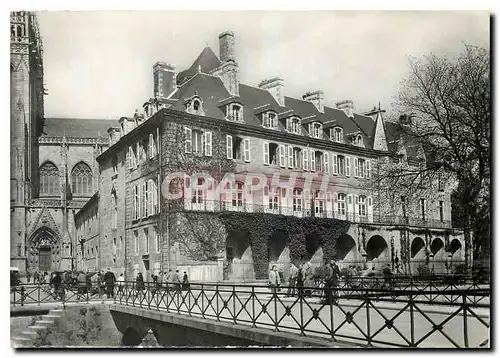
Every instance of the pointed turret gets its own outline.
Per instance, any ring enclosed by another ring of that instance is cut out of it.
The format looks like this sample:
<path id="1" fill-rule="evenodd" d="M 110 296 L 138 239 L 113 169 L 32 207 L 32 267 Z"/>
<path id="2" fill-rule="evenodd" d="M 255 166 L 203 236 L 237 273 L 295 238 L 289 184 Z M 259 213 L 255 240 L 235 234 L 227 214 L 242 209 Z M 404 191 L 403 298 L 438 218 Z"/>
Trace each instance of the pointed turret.
<path id="1" fill-rule="evenodd" d="M 380 110 L 380 106 L 379 105 L 379 110 L 376 115 L 375 124 L 375 129 L 373 137 L 374 138 L 373 147 L 374 150 L 388 151 L 387 139 L 386 134 L 384 121 L 382 115 L 383 110 Z"/>

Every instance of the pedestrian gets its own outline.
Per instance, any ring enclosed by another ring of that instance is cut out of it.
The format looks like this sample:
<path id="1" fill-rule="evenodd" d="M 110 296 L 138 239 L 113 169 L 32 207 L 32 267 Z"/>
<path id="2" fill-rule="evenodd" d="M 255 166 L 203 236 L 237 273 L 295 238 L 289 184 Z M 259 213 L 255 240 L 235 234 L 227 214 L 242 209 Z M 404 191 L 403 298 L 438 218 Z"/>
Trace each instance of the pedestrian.
<path id="1" fill-rule="evenodd" d="M 183 272 L 182 285 L 182 289 L 184 290 L 188 290 L 189 288 L 188 276 L 186 271 Z"/>
<path id="2" fill-rule="evenodd" d="M 109 267 L 108 269 L 107 267 L 107 271 L 104 275 L 104 281 L 106 292 L 106 297 L 109 298 L 114 298 L 114 287 L 116 282 L 116 278 L 114 274 Z"/>
<path id="3" fill-rule="evenodd" d="M 324 303 L 328 304 L 337 303 L 337 287 L 339 282 L 339 278 L 341 274 L 340 270 L 334 259 L 332 259 L 329 264 L 326 265 L 325 285 L 324 289 L 325 299 L 326 299 Z"/>
<path id="4" fill-rule="evenodd" d="M 298 269 L 296 281 L 296 286 L 299 296 L 302 296 L 303 294 L 304 280 L 304 272 L 303 265 L 304 264 L 300 263 Z"/>
<path id="5" fill-rule="evenodd" d="M 166 280 L 166 285 L 167 291 L 169 291 L 174 287 L 174 283 L 175 277 L 174 279 L 175 273 L 171 271 L 171 268 L 166 276 L 165 282 Z"/>
<path id="6" fill-rule="evenodd" d="M 63 300 L 64 298 L 64 289 L 62 286 L 62 278 L 59 272 L 56 272 L 52 278 L 50 283 L 52 284 L 54 292 L 53 295 L 54 295 L 54 299 L 59 299 Z"/>
<path id="7" fill-rule="evenodd" d="M 50 284 L 51 276 L 46 272 L 44 272 L 44 283 L 46 284 Z"/>
<path id="8" fill-rule="evenodd" d="M 33 282 L 34 284 L 38 284 L 38 271 L 35 271 L 33 274 Z"/>
<path id="9" fill-rule="evenodd" d="M 80 298 L 80 296 L 85 296 L 87 289 L 87 279 L 85 273 L 82 271 L 79 272 L 77 280 L 78 288 L 78 294 L 77 298 Z"/>
<path id="10" fill-rule="evenodd" d="M 281 283 L 280 277 L 276 265 L 273 265 L 272 268 L 269 273 L 269 286 L 271 287 L 271 291 L 273 295 L 276 295 L 278 289 Z"/>
<path id="11" fill-rule="evenodd" d="M 297 277 L 298 272 L 298 268 L 295 266 L 293 262 L 291 262 L 290 265 L 290 274 L 288 282 L 289 287 L 288 288 L 286 297 L 289 297 L 294 295 L 295 293 L 295 288 Z"/>
<path id="12" fill-rule="evenodd" d="M 151 298 L 152 296 L 153 298 L 157 291 L 158 281 L 158 276 L 154 274 L 151 274 L 151 282 L 149 286 L 150 288 L 151 294 Z"/>
<path id="13" fill-rule="evenodd" d="M 117 295 L 122 294 L 123 294 L 124 282 L 124 275 L 125 274 L 121 273 L 117 280 L 117 286 L 118 288 Z"/>
<path id="14" fill-rule="evenodd" d="M 27 279 L 27 283 L 30 283 L 31 277 L 31 272 L 28 270 L 27 269 L 26 275 Z"/>
<path id="15" fill-rule="evenodd" d="M 143 276 L 141 272 L 140 271 L 137 275 L 136 280 L 136 298 L 141 297 L 140 299 L 142 302 L 143 293 L 145 286 Z"/>
<path id="16" fill-rule="evenodd" d="M 312 290 L 314 287 L 314 270 L 309 260 L 304 266 L 304 292 L 305 296 L 311 296 L 312 292 Z"/>
<path id="17" fill-rule="evenodd" d="M 390 267 L 390 264 L 388 264 L 383 268 L 382 272 L 384 277 L 384 286 L 386 286 L 392 289 L 393 288 L 392 271 Z"/>
<path id="18" fill-rule="evenodd" d="M 173 276 L 176 292 L 181 293 L 181 280 L 179 272 L 179 270 L 176 270 L 174 276 Z"/>

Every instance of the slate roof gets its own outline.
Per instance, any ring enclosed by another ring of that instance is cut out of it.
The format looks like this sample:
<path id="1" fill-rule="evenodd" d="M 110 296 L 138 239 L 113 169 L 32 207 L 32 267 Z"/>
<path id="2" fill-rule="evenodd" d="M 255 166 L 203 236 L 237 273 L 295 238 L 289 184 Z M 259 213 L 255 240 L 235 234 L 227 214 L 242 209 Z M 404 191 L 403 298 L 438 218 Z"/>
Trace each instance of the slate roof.
<path id="1" fill-rule="evenodd" d="M 221 62 L 209 46 L 206 46 L 203 50 L 198 57 L 194 62 L 189 68 L 185 70 L 180 72 L 177 77 L 177 83 L 179 84 L 193 76 L 198 72 L 198 66 L 201 65 L 201 71 L 205 73 L 209 73 L 213 70 L 221 65 Z"/>
<path id="2" fill-rule="evenodd" d="M 109 137 L 107 131 L 109 127 L 118 126 L 118 120 L 100 119 L 88 119 L 66 118 L 45 118 L 44 123 L 44 127 L 42 137 L 59 137 L 65 136 L 69 138 L 97 138 L 99 137 L 105 139 Z"/>

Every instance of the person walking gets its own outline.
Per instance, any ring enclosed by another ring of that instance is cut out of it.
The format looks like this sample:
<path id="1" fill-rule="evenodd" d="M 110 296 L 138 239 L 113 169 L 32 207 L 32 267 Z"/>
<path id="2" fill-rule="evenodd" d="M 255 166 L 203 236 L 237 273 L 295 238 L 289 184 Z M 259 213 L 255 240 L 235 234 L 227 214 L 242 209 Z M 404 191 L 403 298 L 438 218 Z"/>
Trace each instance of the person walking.
<path id="1" fill-rule="evenodd" d="M 384 286 L 385 286 L 392 289 L 394 285 L 393 284 L 392 275 L 392 271 L 390 267 L 390 264 L 387 264 L 382 270 L 382 271 L 384 278 Z"/>
<path id="2" fill-rule="evenodd" d="M 27 283 L 30 283 L 31 279 L 31 272 L 28 270 L 27 269 L 26 275 L 27 279 Z"/>
<path id="3" fill-rule="evenodd" d="M 302 296 L 303 294 L 304 280 L 304 274 L 303 265 L 304 264 L 300 263 L 298 268 L 296 282 L 296 286 L 298 293 L 299 296 Z"/>
<path id="4" fill-rule="evenodd" d="M 189 288 L 188 276 L 186 271 L 183 272 L 182 285 L 182 289 L 184 290 L 188 290 Z"/>
<path id="5" fill-rule="evenodd" d="M 337 287 L 339 282 L 339 278 L 341 274 L 340 269 L 333 258 L 326 267 L 325 291 L 325 303 L 328 304 L 337 303 Z"/>
<path id="6" fill-rule="evenodd" d="M 313 275 L 314 277 L 314 270 L 309 260 L 304 266 L 304 294 L 307 296 L 311 296 L 313 288 L 314 288 L 314 280 Z"/>
<path id="7" fill-rule="evenodd" d="M 114 287 L 116 282 L 116 278 L 114 274 L 109 267 L 108 269 L 107 267 L 107 271 L 104 275 L 104 281 L 106 292 L 106 297 L 109 298 L 114 298 Z"/>
<path id="8" fill-rule="evenodd" d="M 142 301 L 143 292 L 145 288 L 145 286 L 143 276 L 141 272 L 140 271 L 137 275 L 136 280 L 136 298 L 141 297 L 140 300 Z"/>
<path id="9" fill-rule="evenodd" d="M 38 284 L 39 282 L 39 275 L 38 271 L 35 271 L 33 275 L 33 282 L 34 284 Z"/>
<path id="10" fill-rule="evenodd" d="M 46 272 L 44 272 L 44 283 L 46 284 L 50 284 L 51 276 Z"/>
<path id="11" fill-rule="evenodd" d="M 117 295 L 123 294 L 123 290 L 125 281 L 123 273 L 121 273 L 117 280 L 117 285 L 118 289 L 117 291 Z"/>
<path id="12" fill-rule="evenodd" d="M 179 272 L 179 270 L 176 270 L 174 275 L 173 276 L 175 289 L 177 293 L 181 293 L 181 280 Z"/>
<path id="13" fill-rule="evenodd" d="M 85 273 L 82 271 L 79 272 L 77 280 L 78 288 L 78 295 L 77 297 L 78 299 L 83 296 L 84 297 L 86 293 L 87 289 L 87 279 Z"/>
<path id="14" fill-rule="evenodd" d="M 273 265 L 272 268 L 269 273 L 269 283 L 273 295 L 276 295 L 278 287 L 280 286 L 281 282 L 279 274 L 276 265 Z"/>
<path id="15" fill-rule="evenodd" d="M 297 279 L 297 277 L 299 269 L 295 266 L 293 262 L 291 262 L 290 265 L 290 275 L 288 281 L 288 288 L 286 296 L 287 297 L 293 296 L 295 293 L 295 287 Z"/>
<path id="16" fill-rule="evenodd" d="M 151 281 L 150 285 L 151 297 L 153 298 L 157 292 L 158 282 L 158 276 L 154 274 L 151 274 Z"/>
<path id="17" fill-rule="evenodd" d="M 64 289 L 62 286 L 62 278 L 59 272 L 56 272 L 53 277 L 50 283 L 53 285 L 54 293 L 54 299 L 59 299 L 63 300 L 64 298 Z"/>

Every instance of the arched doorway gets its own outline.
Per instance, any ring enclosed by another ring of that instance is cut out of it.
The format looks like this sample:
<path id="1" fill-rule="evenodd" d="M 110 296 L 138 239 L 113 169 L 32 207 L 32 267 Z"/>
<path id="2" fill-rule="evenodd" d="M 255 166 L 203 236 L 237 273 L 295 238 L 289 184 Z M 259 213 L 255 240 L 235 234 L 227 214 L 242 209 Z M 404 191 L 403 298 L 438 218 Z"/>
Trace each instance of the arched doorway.
<path id="1" fill-rule="evenodd" d="M 388 263 L 390 262 L 389 251 L 388 246 L 385 240 L 381 235 L 375 235 L 370 238 L 366 244 L 367 262 L 369 268 L 373 267 L 376 269 L 380 269 Z"/>
<path id="2" fill-rule="evenodd" d="M 410 250 L 411 258 L 411 272 L 415 274 L 418 272 L 418 267 L 422 265 L 426 265 L 425 242 L 421 237 L 415 237 L 412 242 Z"/>
<path id="3" fill-rule="evenodd" d="M 31 237 L 29 242 L 28 257 L 28 261 L 27 265 L 31 271 L 51 272 L 59 268 L 61 258 L 60 245 L 60 241 L 56 233 L 51 229 L 45 226 L 36 230 Z"/>
<path id="4" fill-rule="evenodd" d="M 288 244 L 288 238 L 285 232 L 280 230 L 276 230 L 273 234 L 268 241 L 268 249 L 269 271 L 273 265 L 277 265 L 278 271 L 283 272 L 283 278 L 288 278 L 290 267 L 290 258 Z"/>
<path id="5" fill-rule="evenodd" d="M 321 237 L 314 233 L 312 233 L 306 236 L 305 249 L 305 254 L 303 260 L 305 262 L 309 261 L 313 267 L 318 267 L 322 266 L 323 260 L 323 251 L 320 245 Z"/>
<path id="6" fill-rule="evenodd" d="M 226 239 L 226 262 L 224 279 L 236 281 L 249 281 L 255 279 L 255 275 L 249 237 L 248 233 L 241 231 L 230 231 Z"/>
<path id="7" fill-rule="evenodd" d="M 431 271 L 435 274 L 446 274 L 446 258 L 447 260 L 444 242 L 441 238 L 434 238 L 431 243 L 430 248 L 431 254 L 430 261 Z"/>
<path id="8" fill-rule="evenodd" d="M 342 234 L 337 240 L 335 249 L 336 251 L 336 259 L 339 261 L 338 264 L 340 268 L 349 267 L 347 266 L 353 265 L 357 266 L 359 263 L 358 256 L 358 252 L 356 248 L 356 244 L 354 240 L 350 235 L 346 234 Z"/>
<path id="9" fill-rule="evenodd" d="M 458 265 L 463 263 L 464 261 L 462 258 L 462 245 L 459 239 L 453 239 L 450 243 L 448 248 L 449 264 L 448 264 L 450 272 L 453 272 L 454 267 Z"/>

